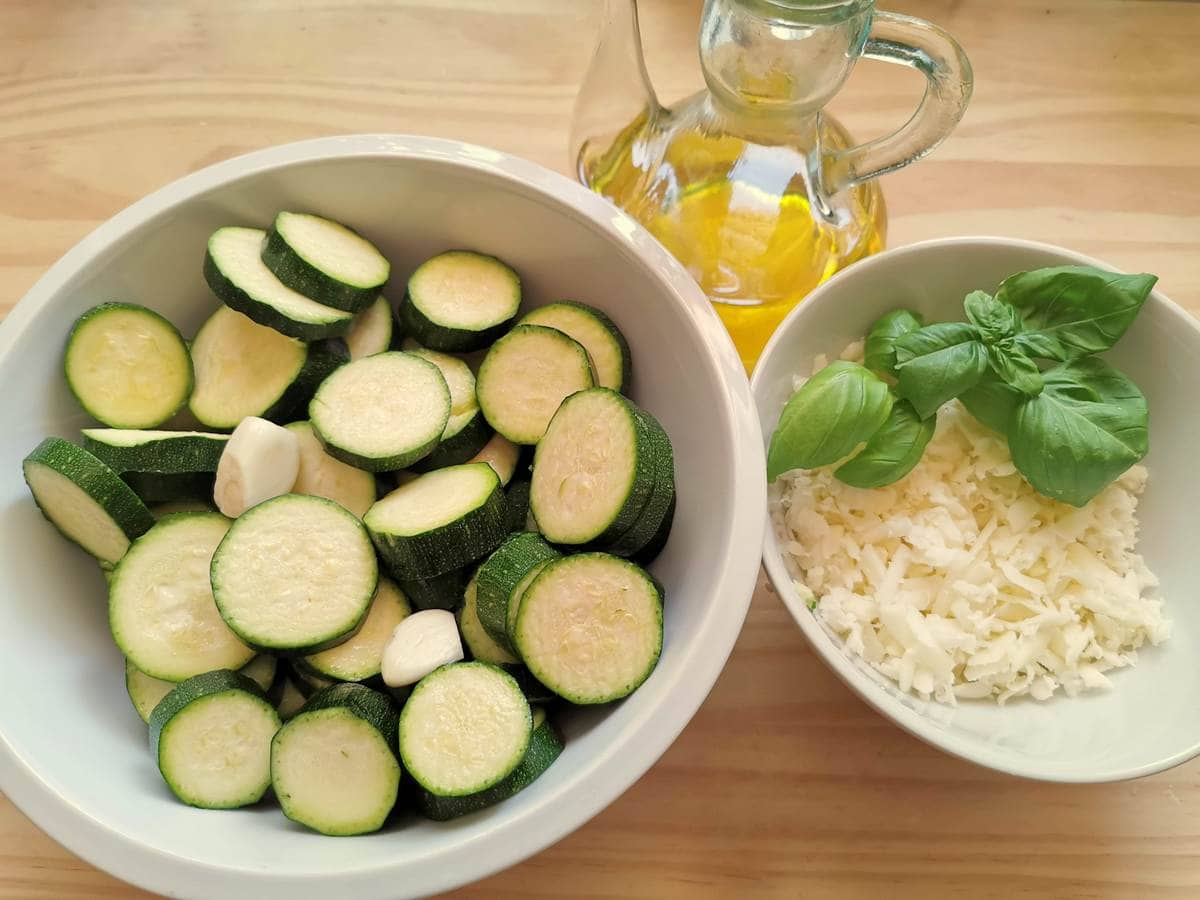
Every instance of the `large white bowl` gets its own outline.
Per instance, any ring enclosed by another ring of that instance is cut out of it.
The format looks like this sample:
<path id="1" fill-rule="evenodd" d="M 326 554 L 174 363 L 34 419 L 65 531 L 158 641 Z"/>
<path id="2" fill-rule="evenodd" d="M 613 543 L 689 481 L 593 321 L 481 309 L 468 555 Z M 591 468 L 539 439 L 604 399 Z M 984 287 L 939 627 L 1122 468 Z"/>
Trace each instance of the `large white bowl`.
<path id="1" fill-rule="evenodd" d="M 77 854 L 140 886 L 174 896 L 238 898 L 396 898 L 448 889 L 512 864 L 557 840 L 601 810 L 648 769 L 684 727 L 712 687 L 738 635 L 758 571 L 765 501 L 757 423 L 742 367 L 718 319 L 685 271 L 634 222 L 582 187 L 552 172 L 495 151 L 447 141 L 401 136 L 358 136 L 317 140 L 253 153 L 186 177 L 128 208 L 81 242 L 39 281 L 0 328 L 0 604 L 5 650 L 0 659 L 0 786 L 37 824 Z M 394 292 L 417 262 L 448 247 L 474 247 L 513 263 L 533 304 L 570 296 L 608 310 L 629 338 L 635 360 L 633 397 L 660 418 L 677 448 L 678 510 L 669 547 L 652 568 L 667 590 L 665 648 L 655 673 L 630 699 L 606 708 L 573 711 L 563 717 L 567 749 L 550 770 L 518 798 L 446 825 L 410 820 L 375 835 L 348 839 L 321 837 L 291 824 L 273 805 L 230 812 L 198 811 L 174 801 L 162 783 L 147 750 L 146 733 L 124 694 L 121 658 L 108 636 L 103 582 L 95 562 L 64 542 L 37 513 L 19 474 L 21 457 L 48 433 L 74 437 L 85 420 L 63 385 L 60 354 L 71 320 L 96 302 L 117 298 L 148 304 L 191 333 L 216 306 L 200 275 L 206 237 L 221 224 L 266 224 L 277 209 L 309 209 L 351 223 L 380 244 L 395 266 Z"/>
<path id="2" fill-rule="evenodd" d="M 911 733 L 946 751 L 979 764 L 1015 775 L 1061 782 L 1095 782 L 1140 777 L 1181 763 L 1200 753 L 1200 607 L 1196 603 L 1196 518 L 1200 505 L 1200 479 L 1195 476 L 1200 427 L 1194 399 L 1200 380 L 1200 328 L 1192 317 L 1155 290 L 1127 335 L 1106 358 L 1131 376 L 1146 394 L 1151 413 L 1149 482 L 1140 506 L 1140 549 L 1160 581 L 1174 632 L 1168 643 L 1140 651 L 1137 667 L 1110 673 L 1114 689 L 1072 699 L 1059 696 L 1046 703 L 1019 701 L 1000 708 L 990 701 L 961 702 L 957 708 L 916 699 L 848 653 L 799 598 L 772 527 L 767 529 L 763 559 L 771 582 L 817 653 L 864 700 Z M 860 338 L 879 315 L 900 305 L 916 309 L 932 320 L 961 320 L 963 295 L 974 289 L 994 290 L 1005 276 L 1022 270 L 1065 264 L 1109 266 L 1063 248 L 1006 238 L 966 237 L 930 241 L 886 252 L 848 268 L 813 293 L 785 319 L 764 350 L 751 382 L 766 445 L 792 388 L 792 375 L 810 373 L 815 354 L 838 354 L 849 342 Z"/>

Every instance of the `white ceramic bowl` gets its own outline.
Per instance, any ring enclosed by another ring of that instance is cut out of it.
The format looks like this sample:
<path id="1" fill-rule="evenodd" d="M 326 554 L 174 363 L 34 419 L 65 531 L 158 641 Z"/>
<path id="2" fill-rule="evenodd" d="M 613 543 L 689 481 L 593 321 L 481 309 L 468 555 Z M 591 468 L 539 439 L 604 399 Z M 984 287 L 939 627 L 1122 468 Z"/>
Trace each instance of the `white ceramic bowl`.
<path id="1" fill-rule="evenodd" d="M 0 786 L 37 824 L 77 854 L 137 885 L 173 896 L 239 898 L 398 898 L 449 889 L 517 862 L 569 833 L 612 801 L 650 767 L 683 728 L 708 693 L 738 636 L 758 571 L 765 501 L 757 423 L 742 366 L 717 317 L 685 271 L 632 220 L 568 179 L 496 151 L 445 141 L 399 135 L 323 139 L 261 151 L 208 168 L 156 192 L 101 226 L 50 269 L 0 328 L 0 616 L 6 649 L 0 661 Z M 355 225 L 380 244 L 395 266 L 394 292 L 416 262 L 448 247 L 475 247 L 510 261 L 522 275 L 527 297 L 535 304 L 566 296 L 592 302 L 609 312 L 627 334 L 635 357 L 634 398 L 661 419 L 676 447 L 679 505 L 669 546 L 652 568 L 667 590 L 665 646 L 657 671 L 630 699 L 610 707 L 573 711 L 562 718 L 567 749 L 550 770 L 518 798 L 452 823 L 407 822 L 371 836 L 334 840 L 295 827 L 272 805 L 218 813 L 192 809 L 171 798 L 148 755 L 145 730 L 123 692 L 122 661 L 107 632 L 103 582 L 95 562 L 64 542 L 38 514 L 20 477 L 20 459 L 47 433 L 74 437 L 85 419 L 68 395 L 61 374 L 62 343 L 73 318 L 95 303 L 116 298 L 145 303 L 172 318 L 187 335 L 216 307 L 199 273 L 206 237 L 221 224 L 266 224 L 276 209 L 310 209 Z"/>
<path id="2" fill-rule="evenodd" d="M 1137 667 L 1111 672 L 1112 691 L 1071 698 L 1057 696 L 1046 704 L 1023 700 L 1000 708 L 990 701 L 961 702 L 957 708 L 915 699 L 844 650 L 840 642 L 799 599 L 772 528 L 768 527 L 763 558 L 771 582 L 813 647 L 838 676 L 876 709 L 918 737 L 950 753 L 991 768 L 1026 777 L 1065 782 L 1093 782 L 1134 778 L 1189 760 L 1200 751 L 1200 607 L 1196 605 L 1195 518 L 1200 505 L 1200 479 L 1195 476 L 1200 420 L 1195 411 L 1195 393 L 1200 381 L 1200 328 L 1192 317 L 1155 290 L 1129 332 L 1106 358 L 1132 377 L 1146 395 L 1151 412 L 1151 450 L 1146 461 L 1151 477 L 1139 508 L 1142 530 L 1139 548 L 1160 580 L 1174 635 L 1160 647 L 1141 650 Z M 931 320 L 962 320 L 962 297 L 973 288 L 992 291 L 1007 274 L 1045 266 L 1077 264 L 1111 267 L 1063 248 L 1004 238 L 968 237 L 931 241 L 889 251 L 852 266 L 815 291 L 783 321 L 766 348 L 751 379 L 765 446 L 792 389 L 793 373 L 809 374 L 814 356 L 822 352 L 835 358 L 848 343 L 861 337 L 878 316 L 900 305 L 919 310 Z"/>

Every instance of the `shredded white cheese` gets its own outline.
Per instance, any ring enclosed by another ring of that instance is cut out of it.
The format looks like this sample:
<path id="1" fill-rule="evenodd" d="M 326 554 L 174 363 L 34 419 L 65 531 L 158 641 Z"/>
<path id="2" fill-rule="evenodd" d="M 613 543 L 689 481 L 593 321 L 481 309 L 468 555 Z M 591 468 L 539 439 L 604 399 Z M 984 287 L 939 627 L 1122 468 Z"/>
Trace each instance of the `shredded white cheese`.
<path id="1" fill-rule="evenodd" d="M 1022 695 L 1045 701 L 1061 688 L 1070 697 L 1084 690 L 1111 686 L 1105 671 L 1134 664 L 1138 647 L 1166 640 L 1171 628 L 1154 593 L 1158 581 L 1137 552 L 1137 501 L 1147 481 L 1147 469 L 1136 465 L 1081 510 L 1040 496 L 1015 470 L 1005 440 L 978 423 L 956 400 L 941 409 L 936 430 L 920 463 L 899 483 L 867 491 L 838 482 L 830 468 L 791 471 L 777 480 L 772 494 L 773 512 L 782 547 L 799 577 L 795 586 L 846 648 L 909 692 L 953 704 L 959 698 L 993 698 L 1001 703 Z M 861 358 L 861 345 L 851 345 L 842 358 Z"/>

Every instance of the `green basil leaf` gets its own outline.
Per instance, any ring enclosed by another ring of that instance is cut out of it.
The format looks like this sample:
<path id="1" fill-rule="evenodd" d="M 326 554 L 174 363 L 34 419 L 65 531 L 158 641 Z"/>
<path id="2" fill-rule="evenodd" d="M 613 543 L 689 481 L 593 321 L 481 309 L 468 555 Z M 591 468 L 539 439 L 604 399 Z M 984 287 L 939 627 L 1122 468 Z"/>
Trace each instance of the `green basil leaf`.
<path id="1" fill-rule="evenodd" d="M 1007 384 L 990 371 L 973 387 L 960 395 L 958 399 L 974 417 L 987 427 L 1002 434 L 1007 433 L 1014 413 L 1024 398 L 1022 394 Z"/>
<path id="2" fill-rule="evenodd" d="M 1015 466 L 1039 493 L 1081 508 L 1126 470 L 1144 457 L 1148 449 L 1148 411 L 1144 396 L 1127 377 L 1101 360 L 1089 356 L 1044 372 L 1045 389 L 1038 397 L 1023 400 L 1012 419 L 1008 440 Z"/>
<path id="3" fill-rule="evenodd" d="M 921 419 L 908 401 L 900 400 L 893 404 L 889 417 L 879 429 L 873 434 L 859 453 L 835 470 L 834 475 L 844 483 L 861 488 L 875 488 L 894 483 L 909 473 L 919 461 L 935 430 L 936 418 Z"/>
<path id="4" fill-rule="evenodd" d="M 1084 266 L 1065 266 L 1047 268 L 1015 274 L 1002 282 L 996 297 L 1018 308 L 1024 316 L 1024 330 L 1029 336 L 1018 336 L 1018 347 L 1028 355 L 1064 361 L 1108 350 L 1120 339 L 1137 315 L 1157 280 L 1156 276 L 1147 274 L 1125 275 Z"/>
<path id="5" fill-rule="evenodd" d="M 973 291 L 964 298 L 964 309 L 969 320 L 978 329 L 983 341 L 988 344 L 993 344 L 1015 335 L 1021 328 L 1021 318 L 1019 312 L 1010 304 L 997 299 L 983 291 Z"/>
<path id="6" fill-rule="evenodd" d="M 976 327 L 964 323 L 940 323 L 900 337 L 896 342 L 899 395 L 909 401 L 922 419 L 931 417 L 942 404 L 972 387 L 987 370 L 987 354 Z"/>
<path id="7" fill-rule="evenodd" d="M 772 481 L 784 472 L 799 468 L 814 468 L 834 463 L 845 457 L 877 431 L 889 415 L 893 402 L 892 394 L 885 382 L 862 365 L 837 360 L 815 374 L 790 398 L 783 411 L 768 450 L 768 480 Z"/>
<path id="8" fill-rule="evenodd" d="M 987 345 L 988 366 L 1000 379 L 1023 395 L 1036 396 L 1043 391 L 1043 377 L 1036 363 L 1018 350 L 1008 350 L 1003 346 Z"/>
<path id="9" fill-rule="evenodd" d="M 896 363 L 895 340 L 902 335 L 919 330 L 923 325 L 923 316 L 906 309 L 896 309 L 884 315 L 873 324 L 866 337 L 865 343 L 864 362 L 869 369 L 896 377 Z"/>

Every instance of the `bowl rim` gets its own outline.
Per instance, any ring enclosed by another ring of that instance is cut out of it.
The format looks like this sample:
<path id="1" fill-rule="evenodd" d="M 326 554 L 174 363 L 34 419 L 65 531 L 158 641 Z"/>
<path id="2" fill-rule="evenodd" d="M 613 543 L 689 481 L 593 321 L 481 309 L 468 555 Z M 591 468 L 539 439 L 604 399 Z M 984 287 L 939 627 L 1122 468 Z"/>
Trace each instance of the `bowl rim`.
<path id="1" fill-rule="evenodd" d="M 466 844 L 435 850 L 415 864 L 386 863 L 335 874 L 293 874 L 230 869 L 150 848 L 79 809 L 36 771 L 0 733 L 0 789 L 40 828 L 79 857 L 137 886 L 173 896 L 188 894 L 234 898 L 285 895 L 293 900 L 328 897 L 330 887 L 367 898 L 431 894 L 478 880 L 528 858 L 583 825 L 637 781 L 670 746 L 707 697 L 734 646 L 749 607 L 759 569 L 767 487 L 759 475 L 766 466 L 757 413 L 741 361 L 715 311 L 685 269 L 633 219 L 577 182 L 532 162 L 501 151 L 453 140 L 415 135 L 382 133 L 332 136 L 273 146 L 217 163 L 169 183 L 122 210 L 78 242 L 39 278 L 0 325 L 0 357 L 12 352 L 40 310 L 80 272 L 147 221 L 225 184 L 298 165 L 339 159 L 434 160 L 484 173 L 539 194 L 565 214 L 606 235 L 676 302 L 707 351 L 695 364 L 708 366 L 721 391 L 714 400 L 729 419 L 734 495 L 730 534 L 735 536 L 712 581 L 711 594 L 723 602 L 709 603 L 662 692 L 671 700 L 642 710 L 606 748 L 569 776 L 563 787 L 500 826 L 487 829 Z"/>
<path id="2" fill-rule="evenodd" d="M 1043 782 L 1083 784 L 1130 780 L 1170 769 L 1200 755 L 1200 737 L 1191 747 L 1142 766 L 1099 768 L 1087 773 L 1048 772 L 1034 763 L 1009 762 L 1009 756 L 992 757 L 935 724 L 930 718 L 898 701 L 872 680 L 843 648 L 832 640 L 797 594 L 776 538 L 769 506 L 763 544 L 763 565 L 774 591 L 787 609 L 814 651 L 835 675 L 873 709 L 915 737 L 943 752 L 980 766 L 1016 777 Z M 786 334 L 814 309 L 820 307 L 832 293 L 830 287 L 877 267 L 889 265 L 893 259 L 956 247 L 1005 247 L 1049 253 L 1062 259 L 1064 264 L 1092 266 L 1112 271 L 1123 271 L 1104 261 L 1070 249 L 1045 242 L 1001 236 L 967 235 L 926 240 L 883 251 L 850 266 L 810 293 L 803 303 L 792 309 L 775 330 L 759 358 L 751 378 L 751 390 L 756 399 L 765 388 L 767 362 L 784 343 Z M 1155 287 L 1149 301 L 1160 304 L 1179 327 L 1191 330 L 1200 341 L 1200 322 Z M 761 436 L 765 449 L 767 437 Z"/>

